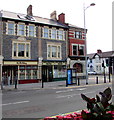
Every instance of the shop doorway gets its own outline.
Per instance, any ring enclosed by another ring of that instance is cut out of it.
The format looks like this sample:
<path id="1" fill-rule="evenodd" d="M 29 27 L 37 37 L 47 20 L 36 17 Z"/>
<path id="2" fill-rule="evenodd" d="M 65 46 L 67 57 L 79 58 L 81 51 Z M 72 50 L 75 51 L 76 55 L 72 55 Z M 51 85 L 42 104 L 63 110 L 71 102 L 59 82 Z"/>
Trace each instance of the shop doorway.
<path id="1" fill-rule="evenodd" d="M 43 82 L 51 82 L 53 78 L 53 73 L 52 66 L 42 66 L 42 78 Z"/>
<path id="2" fill-rule="evenodd" d="M 16 75 L 17 77 L 18 73 L 18 66 L 3 66 L 2 71 L 2 77 L 3 85 L 13 85 L 15 83 L 14 80 Z"/>

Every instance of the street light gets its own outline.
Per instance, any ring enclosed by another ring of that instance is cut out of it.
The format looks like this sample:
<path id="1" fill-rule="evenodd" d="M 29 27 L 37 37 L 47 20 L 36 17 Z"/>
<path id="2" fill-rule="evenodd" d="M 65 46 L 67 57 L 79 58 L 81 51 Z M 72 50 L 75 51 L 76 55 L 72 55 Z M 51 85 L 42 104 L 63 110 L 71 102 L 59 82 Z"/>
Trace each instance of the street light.
<path id="1" fill-rule="evenodd" d="M 85 46 L 85 56 L 86 70 L 86 84 L 88 84 L 88 75 L 87 66 L 88 68 L 87 63 L 87 46 L 86 33 L 86 23 L 85 16 L 85 12 L 89 7 L 94 6 L 95 6 L 95 3 L 91 3 L 90 5 L 85 8 L 85 3 L 84 6 L 83 10 L 84 12 L 84 32 Z"/>

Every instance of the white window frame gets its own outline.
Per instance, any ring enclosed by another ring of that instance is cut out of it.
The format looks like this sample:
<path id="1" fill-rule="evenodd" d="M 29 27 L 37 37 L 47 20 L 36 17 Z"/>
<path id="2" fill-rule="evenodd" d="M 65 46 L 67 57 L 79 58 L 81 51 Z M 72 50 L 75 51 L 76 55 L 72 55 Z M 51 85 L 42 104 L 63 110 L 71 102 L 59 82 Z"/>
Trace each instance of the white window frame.
<path id="1" fill-rule="evenodd" d="M 11 21 L 8 21 L 6 24 L 6 34 L 11 35 L 15 35 L 15 26 L 15 22 Z M 9 29 L 8 25 L 10 24 L 14 24 L 13 32 L 14 32 L 13 34 L 9 34 Z"/>
<path id="2" fill-rule="evenodd" d="M 57 59 L 58 60 L 59 59 L 60 61 L 62 53 L 61 52 L 61 44 L 54 43 L 56 44 L 52 43 L 54 44 L 47 44 L 47 59 L 53 59 L 51 60 L 55 59 L 53 60 Z M 57 47 L 56 56 L 57 57 L 52 57 L 52 49 L 53 45 L 55 47 Z M 59 50 L 58 52 L 59 49 L 60 47 L 60 55 L 58 54 Z M 49 47 L 50 45 L 50 51 L 49 52 L 48 45 Z M 50 56 L 49 58 L 48 54 L 50 52 Z M 60 57 L 59 58 L 59 56 L 60 56 Z"/>
<path id="3" fill-rule="evenodd" d="M 31 58 L 30 53 L 31 53 L 31 49 L 30 48 L 31 48 L 31 44 L 29 40 L 29 42 L 21 41 L 12 41 L 12 58 L 15 59 L 30 59 Z M 20 56 L 18 56 L 18 44 L 24 44 L 24 57 Z M 26 46 L 29 45 L 29 49 L 28 57 L 25 55 L 27 55 L 26 52 Z M 14 44 L 16 44 L 16 56 L 14 56 Z"/>
<path id="4" fill-rule="evenodd" d="M 78 44 L 72 44 L 72 54 L 73 56 L 78 56 Z M 75 55 L 73 53 L 73 46 L 77 46 L 77 54 Z"/>
<path id="5" fill-rule="evenodd" d="M 75 39 L 82 39 L 82 32 L 80 31 L 74 31 L 74 37 Z M 76 32 L 79 32 L 78 38 Z M 81 38 L 80 37 L 80 32 L 81 34 Z"/>
<path id="6" fill-rule="evenodd" d="M 17 26 L 18 24 L 17 31 L 17 35 L 22 36 L 26 36 L 26 27 L 25 23 L 18 23 Z M 23 32 L 24 30 L 24 35 L 20 35 L 19 32 L 20 31 L 19 27 L 20 25 L 24 25 L 24 29 Z"/>
<path id="7" fill-rule="evenodd" d="M 28 35 L 29 37 L 36 37 L 36 26 L 32 24 L 29 24 L 27 28 L 28 28 Z M 29 27 L 32 26 L 34 27 L 34 31 L 31 31 L 32 32 L 34 32 L 33 36 L 30 35 L 30 28 L 29 30 Z"/>
<path id="8" fill-rule="evenodd" d="M 43 30 L 43 38 L 47 38 L 48 40 L 49 36 L 49 28 L 48 27 L 44 27 Z M 45 37 L 44 34 L 47 33 L 48 35 L 48 37 Z M 48 29 L 48 32 L 44 32 L 45 29 Z"/>
<path id="9" fill-rule="evenodd" d="M 81 46 L 83 46 L 83 50 L 84 54 L 79 56 L 84 56 L 85 54 L 85 45 L 83 45 L 79 44 L 79 50 Z"/>
<path id="10" fill-rule="evenodd" d="M 57 39 L 57 30 L 53 28 L 51 30 L 51 39 Z M 53 35 L 55 35 L 55 38 L 52 38 Z M 55 32 L 55 34 L 53 34 L 53 29 Z"/>

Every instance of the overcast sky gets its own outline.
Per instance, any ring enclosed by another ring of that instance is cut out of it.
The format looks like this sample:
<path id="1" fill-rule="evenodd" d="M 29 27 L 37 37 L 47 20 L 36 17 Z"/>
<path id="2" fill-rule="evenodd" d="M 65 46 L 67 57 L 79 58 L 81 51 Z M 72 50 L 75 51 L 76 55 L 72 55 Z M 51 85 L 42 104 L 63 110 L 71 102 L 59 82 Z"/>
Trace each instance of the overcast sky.
<path id="1" fill-rule="evenodd" d="M 19 13 L 25 13 L 26 15 L 26 10 L 29 5 L 31 4 L 33 7 L 33 15 L 42 17 L 46 18 L 50 18 L 50 13 L 56 10 L 58 15 L 61 13 L 65 13 L 66 23 L 69 23 L 80 27 L 84 27 L 84 23 L 83 12 L 84 4 L 85 2 L 85 7 L 89 6 L 91 3 L 95 3 L 96 5 L 87 9 L 86 10 L 86 29 L 88 29 L 87 40 L 87 53 L 93 53 L 97 51 L 97 49 L 101 49 L 103 52 L 112 50 L 112 4 L 113 0 L 0 0 L 0 10 L 4 10 Z"/>

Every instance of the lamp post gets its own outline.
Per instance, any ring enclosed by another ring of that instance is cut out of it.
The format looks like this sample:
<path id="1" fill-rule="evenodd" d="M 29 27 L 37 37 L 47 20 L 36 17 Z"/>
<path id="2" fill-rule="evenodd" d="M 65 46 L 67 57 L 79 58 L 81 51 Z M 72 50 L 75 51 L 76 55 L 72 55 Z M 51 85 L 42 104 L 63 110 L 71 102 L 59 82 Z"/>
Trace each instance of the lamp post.
<path id="1" fill-rule="evenodd" d="M 86 33 L 86 23 L 85 16 L 85 12 L 89 7 L 94 6 L 95 6 L 95 3 L 91 3 L 89 6 L 85 7 L 85 3 L 84 6 L 83 10 L 84 12 L 84 32 L 85 46 L 85 58 L 86 72 L 86 84 L 88 84 L 88 75 L 87 66 L 88 68 L 87 63 L 87 46 Z"/>

